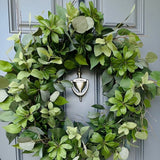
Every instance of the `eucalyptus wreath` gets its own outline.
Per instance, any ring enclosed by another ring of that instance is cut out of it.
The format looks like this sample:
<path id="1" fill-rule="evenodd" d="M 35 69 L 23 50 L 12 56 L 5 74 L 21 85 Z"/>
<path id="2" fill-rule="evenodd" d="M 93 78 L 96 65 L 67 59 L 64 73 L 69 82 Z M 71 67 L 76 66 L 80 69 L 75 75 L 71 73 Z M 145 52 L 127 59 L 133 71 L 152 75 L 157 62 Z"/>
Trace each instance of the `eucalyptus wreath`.
<path id="1" fill-rule="evenodd" d="M 127 159 L 129 152 L 129 146 L 132 146 L 135 141 L 147 139 L 148 134 L 147 129 L 149 125 L 145 116 L 147 108 L 151 107 L 151 99 L 160 94 L 160 71 L 151 71 L 147 64 L 154 62 L 157 58 L 156 54 L 149 52 L 144 59 L 141 58 L 140 49 L 142 43 L 140 39 L 136 34 L 125 28 L 119 26 L 112 28 L 103 26 L 103 14 L 97 11 L 92 2 L 89 2 L 89 8 L 86 7 L 84 3 L 80 3 L 79 9 L 75 8 L 71 2 L 67 4 L 66 9 L 57 6 L 56 15 L 48 11 L 48 20 L 40 16 L 35 16 L 39 23 L 37 32 L 24 35 L 22 39 L 21 33 L 9 37 L 8 40 L 14 40 L 15 58 L 10 62 L 0 60 L 0 70 L 6 72 L 6 75 L 0 77 L 0 109 L 0 120 L 10 123 L 4 127 L 5 131 L 10 144 L 16 138 L 18 143 L 13 146 L 22 150 L 26 153 L 34 153 L 34 156 L 39 156 L 41 160 L 60 160 L 64 159 L 69 160 L 100 160 L 107 159 L 113 154 L 113 160 L 123 159 Z M 62 77 L 82 66 L 87 66 L 91 70 L 98 70 L 102 76 L 102 80 L 103 94 L 106 98 L 105 104 L 94 104 L 90 107 L 96 108 L 98 112 L 89 113 L 88 118 L 90 119 L 86 126 L 79 122 L 73 122 L 67 118 L 63 105 L 69 103 L 63 95 L 66 88 L 72 88 L 72 83 Z"/>

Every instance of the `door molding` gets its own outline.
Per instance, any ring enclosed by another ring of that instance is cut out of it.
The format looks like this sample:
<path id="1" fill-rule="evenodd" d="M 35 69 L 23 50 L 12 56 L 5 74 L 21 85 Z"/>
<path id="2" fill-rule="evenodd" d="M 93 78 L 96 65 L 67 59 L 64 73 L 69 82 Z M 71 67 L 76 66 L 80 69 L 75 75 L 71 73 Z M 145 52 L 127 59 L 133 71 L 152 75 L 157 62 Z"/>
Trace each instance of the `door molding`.
<path id="1" fill-rule="evenodd" d="M 137 34 L 144 34 L 144 0 L 134 0 L 135 6 L 134 17 L 132 22 L 127 24 L 130 26 L 128 27 L 127 25 L 126 28 L 130 28 L 129 29 Z M 92 0 L 94 3 L 97 9 L 103 13 L 104 13 L 104 9 L 105 5 L 104 4 L 104 0 Z M 117 23 L 122 23 L 118 21 L 116 22 L 112 21 L 108 22 L 106 21 L 108 20 L 104 19 L 104 25 L 107 26 L 111 27 L 115 27 Z M 113 11 L 114 13 L 114 9 L 113 7 Z M 125 18 L 128 16 L 126 15 L 127 16 L 123 18 Z M 114 4 L 117 5 L 119 4 Z"/>
<path id="2" fill-rule="evenodd" d="M 9 25 L 9 32 L 12 33 L 17 33 L 21 31 L 23 33 L 29 33 L 31 30 L 29 26 L 29 20 L 25 20 L 25 22 L 22 18 L 20 5 L 19 4 L 20 0 L 8 0 L 8 9 Z M 49 6 L 51 11 L 54 13 L 55 12 L 55 8 L 56 4 L 62 5 L 61 4 L 59 0 L 49 0 L 50 2 L 50 6 Z M 34 18 L 31 22 L 31 27 L 32 29 L 33 30 L 35 29 L 33 28 L 32 27 L 33 26 L 38 24 L 36 20 Z M 32 1 L 30 0 L 31 2 L 32 4 Z"/>

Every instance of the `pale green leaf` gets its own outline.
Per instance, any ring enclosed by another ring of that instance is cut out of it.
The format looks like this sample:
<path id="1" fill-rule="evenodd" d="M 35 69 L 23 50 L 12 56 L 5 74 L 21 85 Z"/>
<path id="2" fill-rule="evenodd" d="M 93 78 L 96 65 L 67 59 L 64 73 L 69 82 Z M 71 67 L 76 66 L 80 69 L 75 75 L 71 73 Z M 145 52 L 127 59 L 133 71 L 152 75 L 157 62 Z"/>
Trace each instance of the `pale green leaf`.
<path id="1" fill-rule="evenodd" d="M 34 148 L 35 142 L 33 141 L 28 141 L 30 142 L 19 143 L 19 147 L 24 150 L 29 151 L 30 151 Z"/>
<path id="2" fill-rule="evenodd" d="M 34 69 L 31 71 L 31 75 L 36 78 L 41 79 L 43 79 L 43 72 L 38 70 L 39 69 Z"/>
<path id="3" fill-rule="evenodd" d="M 135 105 L 138 105 L 141 101 L 141 96 L 139 92 L 137 92 L 133 95 L 137 98 L 137 102 L 136 100 Z"/>
<path id="4" fill-rule="evenodd" d="M 146 140 L 148 138 L 148 134 L 145 132 L 138 132 L 138 131 L 135 133 L 135 137 L 138 139 L 142 140 Z"/>
<path id="5" fill-rule="evenodd" d="M 115 98 L 121 101 L 123 100 L 123 98 L 121 92 L 118 90 L 116 90 L 115 93 Z"/>
<path id="6" fill-rule="evenodd" d="M 8 125 L 4 127 L 3 127 L 6 131 L 7 132 L 12 134 L 16 134 L 20 132 L 21 132 L 21 127 L 19 125 L 15 124 L 10 124 Z"/>
<path id="7" fill-rule="evenodd" d="M 130 100 L 133 96 L 133 94 L 134 94 L 132 89 L 131 89 L 127 91 L 124 98 L 124 102 L 126 102 Z"/>
<path id="8" fill-rule="evenodd" d="M 119 158 L 122 160 L 127 160 L 129 155 L 129 151 L 126 147 L 122 147 L 120 152 L 119 153 Z"/>
<path id="9" fill-rule="evenodd" d="M 37 50 L 37 51 L 39 55 L 42 59 L 50 59 L 50 55 L 46 49 L 42 47 L 38 47 Z"/>
<path id="10" fill-rule="evenodd" d="M 92 18 L 90 17 L 86 17 L 86 19 L 88 26 L 87 30 L 89 30 L 94 27 L 94 22 Z"/>
<path id="11" fill-rule="evenodd" d="M 98 44 L 105 44 L 105 40 L 100 38 L 97 38 L 95 43 Z"/>
<path id="12" fill-rule="evenodd" d="M 88 29 L 89 28 L 88 24 L 89 20 L 88 22 L 85 16 L 79 16 L 77 17 L 72 20 L 72 24 L 75 31 L 82 34 L 83 33 L 85 33 Z"/>
<path id="13" fill-rule="evenodd" d="M 104 56 L 110 57 L 111 55 L 111 50 L 107 45 L 103 45 L 102 47 L 101 45 L 101 51 L 106 55 Z"/>
<path id="14" fill-rule="evenodd" d="M 15 119 L 15 113 L 11 111 L 0 111 L 0 121 L 11 122 Z"/>
<path id="15" fill-rule="evenodd" d="M 20 71 L 17 76 L 18 81 L 19 80 L 23 80 L 21 79 L 26 78 L 30 76 L 30 73 L 26 71 Z"/>
<path id="16" fill-rule="evenodd" d="M 14 100 L 14 98 L 10 96 L 5 100 L 5 101 L 0 103 L 0 108 L 4 110 L 9 110 L 9 108 L 11 104 Z"/>
<path id="17" fill-rule="evenodd" d="M 69 144 L 62 144 L 61 147 L 63 147 L 65 149 L 72 149 L 72 146 Z"/>
<path id="18" fill-rule="evenodd" d="M 101 45 L 95 45 L 94 48 L 94 53 L 96 57 L 101 55 L 102 53 Z"/>
<path id="19" fill-rule="evenodd" d="M 52 41 L 56 43 L 59 43 L 59 38 L 58 34 L 57 34 L 53 32 L 51 34 Z"/>
<path id="20" fill-rule="evenodd" d="M 32 108 L 29 109 L 30 113 L 31 114 L 36 111 L 40 108 L 40 103 L 37 104 L 30 107 Z"/>
<path id="21" fill-rule="evenodd" d="M 131 130 L 137 127 L 137 124 L 133 122 L 127 122 L 125 123 L 127 128 L 130 130 Z"/>
<path id="22" fill-rule="evenodd" d="M 52 93 L 51 97 L 50 95 L 50 100 L 51 102 L 55 102 L 58 97 L 59 97 L 60 93 L 59 91 L 54 91 L 56 92 Z"/>

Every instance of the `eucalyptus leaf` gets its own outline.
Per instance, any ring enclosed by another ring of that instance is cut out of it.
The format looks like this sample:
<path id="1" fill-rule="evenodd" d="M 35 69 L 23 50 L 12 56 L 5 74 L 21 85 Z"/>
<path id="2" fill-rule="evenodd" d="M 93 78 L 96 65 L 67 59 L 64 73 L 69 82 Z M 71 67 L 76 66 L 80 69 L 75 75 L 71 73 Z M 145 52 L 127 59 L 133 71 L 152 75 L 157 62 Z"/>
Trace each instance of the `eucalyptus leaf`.
<path id="1" fill-rule="evenodd" d="M 56 74 L 58 78 L 62 77 L 64 75 L 65 71 L 65 69 L 60 69 L 62 70 L 59 70 Z"/>
<path id="2" fill-rule="evenodd" d="M 148 63 L 152 63 L 156 61 L 158 58 L 156 54 L 152 52 L 148 52 L 145 58 L 145 59 Z"/>
<path id="3" fill-rule="evenodd" d="M 88 22 L 85 16 L 79 16 L 77 17 L 72 20 L 72 24 L 75 31 L 82 34 L 83 33 L 84 33 L 91 27 L 93 23 L 91 22 L 90 21 L 90 19 L 88 19 Z M 90 26 L 88 24 L 89 22 L 91 23 Z"/>
<path id="4" fill-rule="evenodd" d="M 8 87 L 9 83 L 8 79 L 4 77 L 0 77 L 0 89 L 3 89 Z"/>
<path id="5" fill-rule="evenodd" d="M 24 150 L 30 151 L 34 148 L 35 142 L 33 141 L 28 141 L 30 142 L 19 143 L 19 147 L 23 149 Z"/>
<path id="6" fill-rule="evenodd" d="M 45 102 L 48 101 L 48 100 L 50 96 L 50 92 L 48 91 L 46 91 L 40 90 L 42 100 Z"/>
<path id="7" fill-rule="evenodd" d="M 119 158 L 122 160 L 127 160 L 129 156 L 129 151 L 126 147 L 122 147 L 120 152 L 119 153 Z"/>
<path id="8" fill-rule="evenodd" d="M 71 88 L 73 85 L 71 82 L 71 81 L 66 80 L 62 80 L 61 83 L 63 86 L 67 88 Z"/>
<path id="9" fill-rule="evenodd" d="M 65 88 L 62 84 L 58 83 L 54 83 L 54 87 L 57 91 L 62 92 L 66 91 L 65 90 Z"/>
<path id="10" fill-rule="evenodd" d="M 44 133 L 40 128 L 33 126 L 32 126 L 27 129 L 30 131 L 36 133 L 39 135 L 44 135 Z"/>

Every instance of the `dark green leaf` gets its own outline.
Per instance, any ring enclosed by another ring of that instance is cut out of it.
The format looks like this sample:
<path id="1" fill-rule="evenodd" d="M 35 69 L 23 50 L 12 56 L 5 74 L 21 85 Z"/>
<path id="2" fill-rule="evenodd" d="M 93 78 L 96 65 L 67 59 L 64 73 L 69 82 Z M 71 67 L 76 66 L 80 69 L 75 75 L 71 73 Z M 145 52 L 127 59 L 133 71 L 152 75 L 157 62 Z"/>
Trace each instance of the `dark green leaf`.
<path id="1" fill-rule="evenodd" d="M 13 134 L 6 132 L 6 136 L 9 141 L 9 145 L 14 139 L 15 141 L 15 139 L 17 136 L 17 134 Z"/>
<path id="2" fill-rule="evenodd" d="M 62 77 L 64 75 L 65 71 L 65 69 L 60 69 L 62 70 L 59 70 L 56 74 L 58 78 Z"/>
<path id="3" fill-rule="evenodd" d="M 102 84 L 103 86 L 108 83 L 112 81 L 113 77 L 112 76 L 108 74 L 107 70 L 105 70 L 102 75 Z"/>
<path id="4" fill-rule="evenodd" d="M 74 61 L 70 60 L 66 60 L 64 63 L 65 68 L 66 68 L 70 70 L 74 69 L 75 67 L 76 69 L 76 63 Z"/>
<path id="5" fill-rule="evenodd" d="M 151 105 L 150 100 L 146 99 L 145 98 L 144 103 L 145 107 L 147 108 L 151 107 Z"/>
<path id="6" fill-rule="evenodd" d="M 33 126 L 32 126 L 27 129 L 30 131 L 36 133 L 39 135 L 44 135 L 44 133 L 40 128 Z"/>
<path id="7" fill-rule="evenodd" d="M 155 71 L 151 72 L 151 78 L 158 81 L 160 80 L 160 71 Z"/>
<path id="8" fill-rule="evenodd" d="M 73 85 L 70 81 L 66 80 L 62 80 L 61 83 L 64 87 L 69 88 L 71 88 Z"/>
<path id="9" fill-rule="evenodd" d="M 99 62 L 99 59 L 93 55 L 92 54 L 90 58 L 90 62 L 91 68 L 90 67 L 91 71 Z"/>
<path id="10" fill-rule="evenodd" d="M 57 91 L 62 92 L 66 91 L 65 90 L 64 86 L 62 84 L 58 83 L 54 83 L 54 87 Z"/>
<path id="11" fill-rule="evenodd" d="M 91 106 L 91 107 L 98 109 L 105 109 L 104 106 L 96 104 Z"/>

